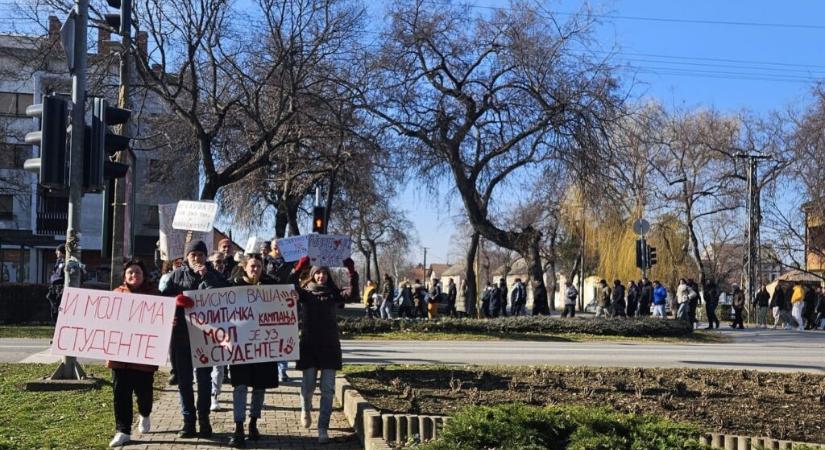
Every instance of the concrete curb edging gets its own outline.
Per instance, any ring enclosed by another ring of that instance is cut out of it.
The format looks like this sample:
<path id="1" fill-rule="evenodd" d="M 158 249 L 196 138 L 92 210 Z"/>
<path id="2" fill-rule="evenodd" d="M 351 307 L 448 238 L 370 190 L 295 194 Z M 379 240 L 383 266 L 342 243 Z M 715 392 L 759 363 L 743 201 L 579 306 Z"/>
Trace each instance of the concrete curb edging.
<path id="1" fill-rule="evenodd" d="M 438 438 L 449 417 L 443 416 L 400 414 L 382 414 L 371 405 L 355 390 L 344 376 L 336 377 L 335 396 L 342 406 L 344 414 L 364 446 L 364 450 L 390 450 L 394 448 L 388 442 L 404 442 L 409 438 L 417 435 L 420 442 Z M 816 449 L 825 450 L 825 444 L 802 443 L 764 437 L 753 437 L 720 433 L 707 433 L 700 438 L 700 443 L 715 449 L 732 450 L 792 450 L 803 445 Z"/>

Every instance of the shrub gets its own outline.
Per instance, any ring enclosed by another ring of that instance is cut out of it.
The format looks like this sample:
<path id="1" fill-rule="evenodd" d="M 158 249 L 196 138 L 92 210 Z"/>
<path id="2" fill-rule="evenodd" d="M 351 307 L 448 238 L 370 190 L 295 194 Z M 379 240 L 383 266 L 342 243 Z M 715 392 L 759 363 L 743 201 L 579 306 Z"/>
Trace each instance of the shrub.
<path id="1" fill-rule="evenodd" d="M 694 427 L 649 416 L 613 413 L 605 409 L 578 407 L 539 407 L 520 404 L 508 404 L 493 406 L 475 406 L 466 408 L 456 413 L 446 425 L 439 439 L 420 447 L 427 450 L 464 450 L 487 449 L 507 450 L 526 449 L 610 450 L 700 450 L 709 448 L 697 442 L 701 433 Z"/>
<path id="2" fill-rule="evenodd" d="M 7 324 L 34 323 L 46 323 L 50 322 L 49 302 L 45 299 L 48 291 L 48 286 L 37 284 L 4 284 L 0 290 L 0 323 Z"/>
<path id="3" fill-rule="evenodd" d="M 396 320 L 360 318 L 339 318 L 339 328 L 344 335 L 375 334 L 394 332 L 430 332 L 492 334 L 525 333 L 555 334 L 576 333 L 611 336 L 645 336 L 668 337 L 684 336 L 693 332 L 689 322 L 673 320 L 663 320 L 648 318 L 618 319 L 588 318 L 562 318 L 542 316 L 521 316 L 490 319 L 442 318 L 433 320 L 405 319 Z"/>

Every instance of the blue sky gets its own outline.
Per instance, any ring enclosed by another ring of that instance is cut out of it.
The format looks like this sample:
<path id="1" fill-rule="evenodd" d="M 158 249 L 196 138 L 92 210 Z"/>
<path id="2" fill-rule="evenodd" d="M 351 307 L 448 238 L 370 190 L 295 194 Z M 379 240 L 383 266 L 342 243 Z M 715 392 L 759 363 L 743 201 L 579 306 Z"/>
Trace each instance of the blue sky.
<path id="1" fill-rule="evenodd" d="M 821 51 L 825 36 L 825 2 L 811 0 L 788 2 L 760 0 L 693 0 L 689 1 L 651 0 L 617 0 L 606 2 L 590 2 L 601 23 L 595 32 L 597 50 L 616 53 L 612 61 L 626 66 L 624 74 L 635 79 L 632 92 L 636 98 L 655 98 L 666 105 L 690 108 L 711 107 L 728 112 L 747 110 L 760 114 L 806 104 L 814 81 L 825 77 L 825 54 Z M 447 262 L 455 215 L 460 215 L 462 206 L 457 199 L 447 197 L 446 192 L 436 198 L 408 187 L 399 199 L 402 208 L 412 212 L 411 219 L 416 223 L 421 246 L 428 247 L 428 262 Z M 563 1 L 545 3 L 547 9 L 561 13 L 575 12 L 582 2 Z M 506 2 L 477 0 L 469 3 L 481 10 L 491 7 L 510 7 Z M 423 250 L 414 249 L 414 258 L 421 262 Z"/>

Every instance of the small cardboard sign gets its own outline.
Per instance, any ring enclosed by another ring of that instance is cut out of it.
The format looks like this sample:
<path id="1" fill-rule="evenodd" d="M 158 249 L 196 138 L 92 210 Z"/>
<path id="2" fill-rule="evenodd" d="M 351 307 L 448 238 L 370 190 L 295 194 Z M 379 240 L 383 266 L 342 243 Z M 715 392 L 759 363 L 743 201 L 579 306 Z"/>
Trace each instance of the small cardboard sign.
<path id="1" fill-rule="evenodd" d="M 63 292 L 60 309 L 51 346 L 51 354 L 153 365 L 165 365 L 171 337 L 175 306 L 174 298 L 68 287 Z"/>
<path id="2" fill-rule="evenodd" d="M 168 261 L 184 257 L 185 244 L 187 231 L 175 229 L 173 227 L 173 218 L 178 205 L 173 203 L 171 204 L 158 205 L 159 229 L 159 245 L 161 256 L 161 260 Z M 211 253 L 213 249 L 213 229 L 208 232 L 192 232 L 192 241 L 202 241 L 206 244 L 208 252 Z"/>
<path id="3" fill-rule="evenodd" d="M 338 267 L 342 265 L 343 260 L 351 256 L 351 242 L 349 237 L 344 235 L 332 235 L 311 234 L 286 238 L 277 240 L 277 245 L 281 255 L 285 261 L 290 262 L 297 261 L 304 256 L 309 256 L 312 265 L 317 265 L 333 267 Z"/>
<path id="4" fill-rule="evenodd" d="M 188 291 L 183 293 L 194 300 L 196 306 L 186 309 L 186 319 L 189 335 L 193 367 L 205 367 L 230 364 L 235 365 L 261 362 L 299 359 L 297 303 L 298 294 L 293 285 L 252 285 L 215 289 Z"/>
<path id="5" fill-rule="evenodd" d="M 173 221 L 172 228 L 181 230 L 207 232 L 211 232 L 217 212 L 217 203 L 210 201 L 188 201 L 182 200 L 178 202 Z"/>

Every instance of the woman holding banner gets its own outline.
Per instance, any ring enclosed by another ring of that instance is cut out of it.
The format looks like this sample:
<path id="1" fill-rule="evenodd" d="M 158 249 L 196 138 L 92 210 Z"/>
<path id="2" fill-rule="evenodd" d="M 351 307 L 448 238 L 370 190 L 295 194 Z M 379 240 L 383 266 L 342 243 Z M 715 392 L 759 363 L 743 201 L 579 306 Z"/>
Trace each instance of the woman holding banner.
<path id="1" fill-rule="evenodd" d="M 112 370 L 112 378 L 114 399 L 113 403 L 116 427 L 116 434 L 108 446 L 112 447 L 121 446 L 131 441 L 131 427 L 133 419 L 133 405 L 132 394 L 136 397 L 140 417 L 138 427 L 139 433 L 148 433 L 151 427 L 150 418 L 153 402 L 153 389 L 154 372 L 158 370 L 157 366 L 115 361 L 107 361 L 106 365 Z M 123 266 L 123 284 L 113 291 L 118 292 L 153 295 L 160 294 L 149 281 L 146 276 L 147 272 L 144 265 L 140 260 L 133 259 L 126 262 Z"/>
<path id="2" fill-rule="evenodd" d="M 233 410 L 235 425 L 235 430 L 229 444 L 236 448 L 243 448 L 245 444 L 244 424 L 246 411 L 248 387 L 252 387 L 252 396 L 249 417 L 248 439 L 255 442 L 261 438 L 257 425 L 257 421 L 261 416 L 265 394 L 265 389 L 278 387 L 278 379 L 276 375 L 277 362 L 264 362 L 258 363 L 235 365 L 230 365 L 230 375 L 233 388 Z M 232 286 L 242 286 L 264 284 L 274 284 L 272 279 L 262 274 L 263 268 L 263 261 L 260 254 L 252 254 L 245 257 L 240 266 L 244 271 L 232 280 Z"/>
<path id="3" fill-rule="evenodd" d="M 336 371 L 342 369 L 342 354 L 337 323 L 337 309 L 345 303 L 345 298 L 358 298 L 358 275 L 354 268 L 354 262 L 348 257 L 343 263 L 349 272 L 350 286 L 346 289 L 339 289 L 333 281 L 327 267 L 311 266 L 308 280 L 297 287 L 301 312 L 300 358 L 296 365 L 297 369 L 303 371 L 301 394 L 302 407 L 301 416 L 302 425 L 308 429 L 311 425 L 311 411 L 312 399 L 319 371 L 321 380 L 320 414 L 318 420 L 318 439 L 321 444 L 329 442 L 328 429 L 332 408 Z M 291 274 L 293 281 L 297 281 L 302 271 L 309 267 L 309 257 L 302 257 Z"/>

